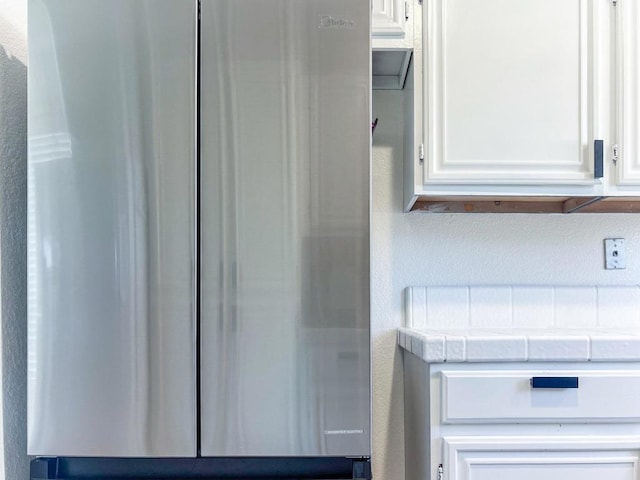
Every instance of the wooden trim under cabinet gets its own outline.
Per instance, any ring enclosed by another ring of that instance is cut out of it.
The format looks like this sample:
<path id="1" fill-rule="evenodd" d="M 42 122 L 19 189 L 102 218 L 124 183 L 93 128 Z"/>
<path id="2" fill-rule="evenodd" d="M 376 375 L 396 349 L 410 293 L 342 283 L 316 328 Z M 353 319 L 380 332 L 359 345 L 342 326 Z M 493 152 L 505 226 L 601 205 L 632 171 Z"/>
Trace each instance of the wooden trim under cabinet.
<path id="1" fill-rule="evenodd" d="M 434 197 L 420 196 L 411 209 L 412 212 L 436 213 L 554 213 L 560 214 L 575 213 L 640 213 L 640 198 L 636 197 L 488 197 L 481 196 L 467 197 Z"/>

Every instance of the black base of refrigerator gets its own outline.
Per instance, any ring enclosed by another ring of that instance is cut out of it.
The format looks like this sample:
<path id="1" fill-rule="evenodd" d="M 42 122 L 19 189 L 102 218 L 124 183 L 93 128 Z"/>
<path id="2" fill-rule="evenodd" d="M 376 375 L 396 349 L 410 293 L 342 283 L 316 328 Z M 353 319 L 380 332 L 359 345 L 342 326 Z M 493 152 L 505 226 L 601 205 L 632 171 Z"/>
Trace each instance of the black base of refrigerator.
<path id="1" fill-rule="evenodd" d="M 319 457 L 262 457 L 168 458 L 97 458 L 75 457 L 38 457 L 31 461 L 30 480 L 142 480 L 171 479 L 175 480 L 272 479 L 338 479 L 371 480 L 371 466 L 369 458 Z"/>

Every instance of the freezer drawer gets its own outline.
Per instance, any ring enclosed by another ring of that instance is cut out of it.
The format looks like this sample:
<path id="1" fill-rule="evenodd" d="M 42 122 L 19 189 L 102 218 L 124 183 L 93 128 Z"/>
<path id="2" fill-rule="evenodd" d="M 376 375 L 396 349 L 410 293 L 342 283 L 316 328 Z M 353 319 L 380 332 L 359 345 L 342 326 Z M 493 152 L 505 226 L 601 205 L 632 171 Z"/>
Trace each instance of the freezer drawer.
<path id="1" fill-rule="evenodd" d="M 201 6 L 201 136 L 202 368 L 202 455 L 241 456 L 365 456 L 370 454 L 369 317 L 369 209 L 370 93 L 369 2 L 365 0 L 203 0 Z"/>
<path id="2" fill-rule="evenodd" d="M 28 452 L 33 455 L 87 456 L 196 456 L 195 306 L 195 140 L 196 1 L 163 0 L 29 0 L 29 20 L 28 295 L 29 349 L 28 396 Z"/>

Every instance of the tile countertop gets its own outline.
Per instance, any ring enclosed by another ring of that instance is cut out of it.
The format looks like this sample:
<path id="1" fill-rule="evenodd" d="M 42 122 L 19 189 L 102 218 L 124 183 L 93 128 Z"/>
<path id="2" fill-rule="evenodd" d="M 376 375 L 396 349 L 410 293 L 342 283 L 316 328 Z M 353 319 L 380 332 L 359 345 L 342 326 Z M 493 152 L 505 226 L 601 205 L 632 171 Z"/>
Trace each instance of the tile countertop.
<path id="1" fill-rule="evenodd" d="M 398 343 L 402 348 L 429 363 L 458 362 L 499 362 L 522 361 L 550 362 L 567 361 L 640 361 L 640 329 L 512 329 L 423 329 L 401 328 L 398 331 Z"/>

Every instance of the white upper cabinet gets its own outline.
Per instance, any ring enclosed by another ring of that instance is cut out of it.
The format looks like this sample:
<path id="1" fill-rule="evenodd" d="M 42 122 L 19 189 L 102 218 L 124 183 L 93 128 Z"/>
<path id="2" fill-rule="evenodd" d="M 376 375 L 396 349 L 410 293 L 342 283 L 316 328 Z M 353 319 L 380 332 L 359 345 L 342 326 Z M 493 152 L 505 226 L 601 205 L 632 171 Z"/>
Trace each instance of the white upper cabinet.
<path id="1" fill-rule="evenodd" d="M 640 109 L 640 36 L 638 32 L 640 25 L 640 7 L 637 0 L 626 0 L 617 2 L 617 58 L 618 96 L 617 100 L 618 112 L 617 136 L 618 140 L 618 159 L 615 164 L 616 193 L 624 195 L 635 186 L 636 193 L 640 184 L 640 125 L 639 121 Z"/>
<path id="2" fill-rule="evenodd" d="M 419 19 L 413 26 L 413 57 L 405 81 L 376 82 L 374 61 L 374 85 L 403 85 L 405 92 L 405 209 L 438 212 L 640 212 L 640 1 L 634 0 L 424 0 L 411 3 L 413 15 Z M 390 3 L 378 0 L 373 5 L 393 18 Z"/>
<path id="3" fill-rule="evenodd" d="M 465 184 L 594 185 L 594 140 L 602 138 L 600 106 L 597 99 L 601 91 L 600 51 L 602 40 L 600 0 L 425 0 L 425 38 L 424 157 L 423 182 Z"/>
<path id="4" fill-rule="evenodd" d="M 416 16 L 422 19 L 414 25 L 414 55 L 405 86 L 405 104 L 414 109 L 405 116 L 405 206 L 407 210 L 448 211 L 526 211 L 566 213 L 576 211 L 640 211 L 640 194 L 640 3 L 634 0 L 426 0 L 414 5 Z M 478 208 L 468 205 L 473 200 Z"/>
<path id="5" fill-rule="evenodd" d="M 414 16 L 421 11 L 418 0 L 372 0 L 371 6 L 372 12 L 372 38 L 373 60 L 372 70 L 373 76 L 372 85 L 374 89 L 400 89 L 404 87 L 408 66 L 414 46 Z"/>
<path id="6" fill-rule="evenodd" d="M 379 38 L 403 38 L 405 35 L 405 24 L 409 16 L 409 6 L 408 1 L 405 7 L 405 0 L 372 0 L 372 35 L 374 39 Z"/>

